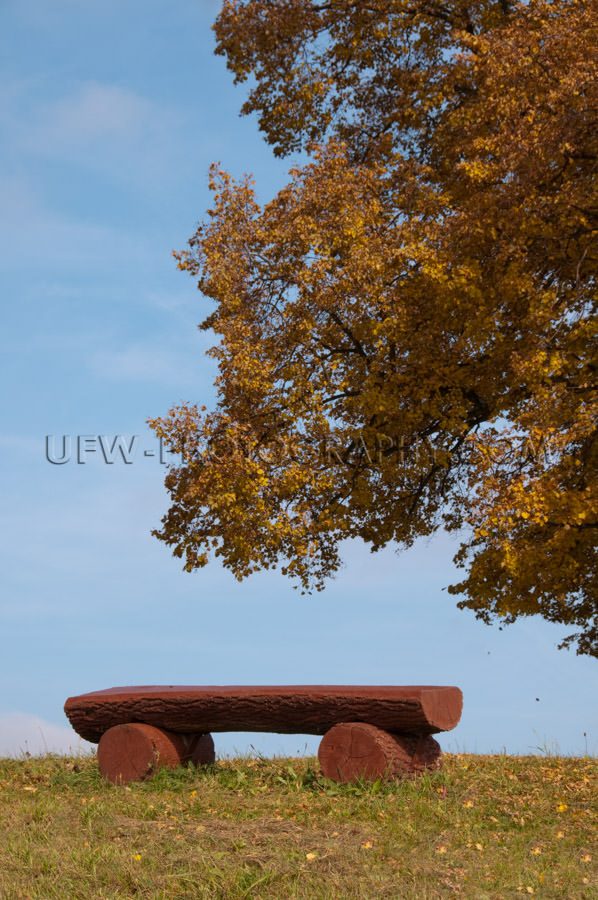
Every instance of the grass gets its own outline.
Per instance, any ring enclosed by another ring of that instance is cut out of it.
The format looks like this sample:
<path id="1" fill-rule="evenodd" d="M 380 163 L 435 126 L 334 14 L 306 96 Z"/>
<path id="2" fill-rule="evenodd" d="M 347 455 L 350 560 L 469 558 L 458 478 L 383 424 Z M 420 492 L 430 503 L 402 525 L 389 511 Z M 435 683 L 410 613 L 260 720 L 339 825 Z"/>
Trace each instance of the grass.
<path id="1" fill-rule="evenodd" d="M 161 771 L 150 781 L 117 788 L 102 779 L 94 757 L 0 759 L 0 897 L 4 900 L 63 900 L 115 898 L 258 900 L 329 900 L 385 900 L 429 900 L 459 898 L 508 900 L 528 896 L 566 900 L 598 898 L 598 760 L 591 758 L 484 756 L 445 754 L 444 770 L 412 780 L 339 785 L 320 776 L 316 759 L 244 759 L 220 761 L 210 768 Z"/>

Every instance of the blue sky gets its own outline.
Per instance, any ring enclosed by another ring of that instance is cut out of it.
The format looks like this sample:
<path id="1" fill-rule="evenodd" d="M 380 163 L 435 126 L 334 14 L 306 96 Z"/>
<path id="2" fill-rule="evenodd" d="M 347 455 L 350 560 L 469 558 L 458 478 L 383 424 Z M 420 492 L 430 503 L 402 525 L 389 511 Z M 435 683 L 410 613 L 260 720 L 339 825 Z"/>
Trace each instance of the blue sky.
<path id="1" fill-rule="evenodd" d="M 266 201 L 286 183 L 288 169 L 297 159 L 275 160 L 252 119 L 237 116 L 247 89 L 233 86 L 223 58 L 214 56 L 211 26 L 220 5 L 214 0 L 91 2 L 87 0 L 5 0 L 0 7 L 0 27 L 7 40 L 0 68 L 0 150 L 2 321 L 2 419 L 0 435 L 2 494 L 2 589 L 0 609 L 0 755 L 81 747 L 61 711 L 68 695 L 125 684 L 457 684 L 464 692 L 464 713 L 458 729 L 439 738 L 445 751 L 533 753 L 542 748 L 572 754 L 598 753 L 598 714 L 595 702 L 596 663 L 555 648 L 567 630 L 531 618 L 499 632 L 458 609 L 443 587 L 457 579 L 451 560 L 457 545 L 443 534 L 397 557 L 391 548 L 374 556 L 357 541 L 345 545 L 346 566 L 323 593 L 304 598 L 279 573 L 261 573 L 240 584 L 216 562 L 189 576 L 150 533 L 168 507 L 157 443 L 144 422 L 184 400 L 211 405 L 215 364 L 204 355 L 211 338 L 195 328 L 211 306 L 177 268 L 170 251 L 182 248 L 211 203 L 206 172 L 215 160 L 235 176 L 253 172 L 260 201 Z M 218 753 L 244 752 L 252 745 L 263 754 L 315 751 L 318 740 L 307 736 L 216 735 Z M 77 435 L 137 438 L 134 462 L 106 464 L 98 446 L 81 465 L 76 462 Z M 45 456 L 45 435 L 72 435 L 74 457 L 64 465 L 50 465 Z"/>

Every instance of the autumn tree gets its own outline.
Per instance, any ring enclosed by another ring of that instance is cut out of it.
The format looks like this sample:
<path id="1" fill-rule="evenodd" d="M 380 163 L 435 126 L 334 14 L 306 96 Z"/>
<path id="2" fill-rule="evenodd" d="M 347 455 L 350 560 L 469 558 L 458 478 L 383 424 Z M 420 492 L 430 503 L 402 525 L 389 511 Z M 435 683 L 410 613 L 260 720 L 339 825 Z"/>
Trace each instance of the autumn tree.
<path id="1" fill-rule="evenodd" d="M 310 164 L 290 169 L 288 185 L 261 208 L 251 184 L 212 166 L 213 207 L 177 260 L 216 305 L 200 326 L 220 338 L 209 354 L 219 363 L 217 408 L 183 405 L 150 424 L 183 459 L 165 478 L 173 502 L 157 534 L 192 571 L 214 554 L 239 578 L 278 564 L 305 589 L 320 589 L 340 565 L 339 542 L 360 537 L 376 551 L 390 543 L 402 548 L 442 527 L 459 533 L 462 543 L 455 559 L 465 578 L 448 589 L 487 623 L 536 614 L 580 629 L 559 646 L 577 642 L 577 652 L 598 656 L 597 305 L 598 4 L 573 0 L 446 0 L 226 0 L 214 26 L 218 48 L 238 82 L 254 79 L 243 113 L 257 113 L 260 127 L 277 156 L 308 150 Z"/>

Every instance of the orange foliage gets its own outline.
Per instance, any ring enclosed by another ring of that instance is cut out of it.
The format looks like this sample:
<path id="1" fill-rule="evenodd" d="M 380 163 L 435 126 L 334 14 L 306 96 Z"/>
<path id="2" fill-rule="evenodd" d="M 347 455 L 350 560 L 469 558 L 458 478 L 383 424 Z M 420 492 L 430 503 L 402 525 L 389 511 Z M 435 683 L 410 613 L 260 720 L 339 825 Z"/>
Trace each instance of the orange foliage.
<path id="1" fill-rule="evenodd" d="M 466 569 L 466 579 L 448 589 L 486 621 L 538 614 L 551 621 L 582 627 L 560 646 L 576 641 L 578 652 L 598 656 L 597 303 L 598 5 L 574 0 L 424 2 L 420 0 L 226 1 L 215 25 L 218 46 L 238 80 L 257 79 L 242 111 L 258 113 L 261 128 L 279 156 L 306 147 L 313 161 L 289 172 L 290 183 L 262 208 L 248 179 L 238 182 L 214 166 L 210 174 L 215 205 L 177 261 L 217 305 L 201 326 L 220 336 L 210 354 L 219 362 L 217 409 L 182 406 L 150 424 L 184 460 L 166 476 L 173 503 L 158 534 L 191 569 L 205 565 L 211 549 L 238 578 L 279 563 L 307 589 L 319 589 L 340 565 L 339 542 L 358 536 L 377 550 L 392 542 L 403 547 L 443 526 L 464 536 L 455 562 Z"/>

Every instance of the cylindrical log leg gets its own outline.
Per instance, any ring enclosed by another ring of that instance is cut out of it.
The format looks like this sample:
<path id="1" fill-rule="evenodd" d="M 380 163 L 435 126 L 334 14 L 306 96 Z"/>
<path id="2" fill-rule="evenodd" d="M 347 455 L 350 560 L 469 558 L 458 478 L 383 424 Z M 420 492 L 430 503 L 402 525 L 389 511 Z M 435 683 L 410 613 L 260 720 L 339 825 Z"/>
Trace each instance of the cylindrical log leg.
<path id="1" fill-rule="evenodd" d="M 182 738 L 184 743 L 184 752 L 181 757 L 182 764 L 187 766 L 190 762 L 195 766 L 207 765 L 215 762 L 215 753 L 214 742 L 210 733 L 199 733 L 197 734 L 177 734 L 176 738 Z M 173 735 L 172 731 L 167 733 Z"/>
<path id="2" fill-rule="evenodd" d="M 183 735 L 140 723 L 131 723 L 114 726 L 104 733 L 99 742 L 97 754 L 100 771 L 107 779 L 116 784 L 124 784 L 149 777 L 161 767 L 174 767 L 191 762 L 197 765 L 214 762 L 214 747 L 211 735 L 207 734 L 195 735 Z"/>
<path id="3" fill-rule="evenodd" d="M 341 723 L 332 727 L 323 737 L 317 754 L 324 776 L 342 782 L 351 781 L 361 777 L 371 781 L 386 775 L 414 774 L 427 769 L 438 769 L 442 767 L 442 755 L 440 745 L 430 736 L 412 736 L 392 734 L 367 723 Z"/>

